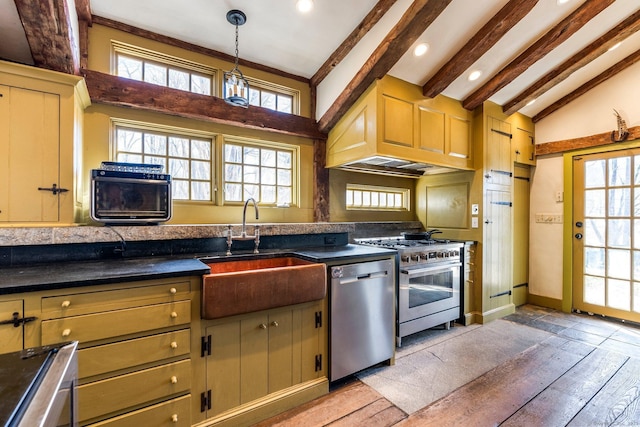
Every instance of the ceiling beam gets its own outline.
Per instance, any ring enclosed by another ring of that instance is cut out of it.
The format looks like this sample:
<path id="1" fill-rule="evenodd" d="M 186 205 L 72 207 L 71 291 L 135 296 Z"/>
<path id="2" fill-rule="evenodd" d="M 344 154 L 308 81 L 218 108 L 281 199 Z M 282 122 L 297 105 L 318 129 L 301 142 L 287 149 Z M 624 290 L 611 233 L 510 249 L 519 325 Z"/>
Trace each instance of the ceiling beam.
<path id="1" fill-rule="evenodd" d="M 534 123 L 539 121 L 568 104 L 597 86 L 640 60 L 640 50 L 638 50 L 613 66 L 609 68 L 602 73 L 559 100 L 544 109 L 533 117 L 532 120 Z"/>
<path id="2" fill-rule="evenodd" d="M 611 132 L 594 135 L 567 140 L 556 141 L 535 145 L 535 152 L 536 156 L 562 153 L 579 149 L 590 148 L 614 144 L 612 141 Z M 626 141 L 631 141 L 640 138 L 640 126 L 628 128 L 629 134 Z"/>
<path id="3" fill-rule="evenodd" d="M 231 107 L 222 99 L 211 96 L 192 93 L 139 81 L 124 78 L 91 70 L 82 70 L 91 100 L 94 103 L 125 107 L 188 118 L 209 122 L 242 127 L 320 140 L 325 139 L 326 135 L 319 132 L 315 121 L 305 117 L 277 112 L 264 108 L 253 106 L 247 108 L 237 107 Z"/>
<path id="4" fill-rule="evenodd" d="M 510 115 L 518 111 L 529 102 L 534 100 L 545 93 L 554 86 L 562 82 L 573 73 L 605 53 L 616 44 L 622 41 L 639 30 L 640 30 L 640 10 L 623 21 L 614 28 L 566 61 L 541 78 L 528 88 L 509 101 L 502 107 L 505 114 Z"/>
<path id="5" fill-rule="evenodd" d="M 463 101 L 464 109 L 473 110 L 524 72 L 531 66 L 573 35 L 593 18 L 616 0 L 586 0 L 583 4 L 544 35 L 509 64 L 497 73 L 492 78 Z"/>
<path id="6" fill-rule="evenodd" d="M 93 17 L 93 23 L 101 25 L 121 31 L 150 40 L 156 41 L 165 44 L 226 61 L 231 63 L 235 63 L 235 56 L 190 43 L 174 38 L 119 22 L 106 18 L 95 15 Z M 239 58 L 239 64 L 255 70 L 265 71 L 265 72 L 309 84 L 309 79 L 304 77 L 285 72 L 284 71 Z"/>
<path id="7" fill-rule="evenodd" d="M 316 86 L 321 83 L 324 79 L 349 53 L 358 43 L 376 24 L 393 5 L 398 0 L 379 0 L 375 6 L 332 54 L 328 58 L 311 78 L 311 85 Z"/>
<path id="8" fill-rule="evenodd" d="M 539 0 L 511 0 L 481 28 L 458 52 L 425 83 L 422 89 L 425 97 L 434 98 L 444 90 L 482 56 L 516 24 L 529 13 Z"/>
<path id="9" fill-rule="evenodd" d="M 383 77 L 395 64 L 418 38 L 449 4 L 452 0 L 414 0 L 403 16 L 375 50 L 319 121 L 320 131 L 328 132 L 375 80 Z"/>
<path id="10" fill-rule="evenodd" d="M 44 68 L 69 74 L 78 74 L 80 67 L 78 41 L 74 40 L 70 15 L 67 0 L 14 0 L 30 48 L 34 63 L 37 67 Z"/>

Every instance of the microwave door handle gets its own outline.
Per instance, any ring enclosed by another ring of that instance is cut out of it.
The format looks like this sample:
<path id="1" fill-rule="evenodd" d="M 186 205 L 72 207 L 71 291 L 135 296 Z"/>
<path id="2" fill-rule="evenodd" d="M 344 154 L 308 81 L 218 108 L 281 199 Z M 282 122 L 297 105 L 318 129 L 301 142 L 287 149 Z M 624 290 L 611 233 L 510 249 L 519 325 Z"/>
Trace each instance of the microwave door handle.
<path id="1" fill-rule="evenodd" d="M 400 274 L 406 274 L 410 276 L 414 276 L 419 274 L 428 273 L 434 273 L 448 270 L 452 268 L 458 268 L 462 266 L 462 263 L 458 263 L 450 264 L 445 266 L 437 267 L 431 267 L 411 270 L 405 269 L 400 270 Z"/>

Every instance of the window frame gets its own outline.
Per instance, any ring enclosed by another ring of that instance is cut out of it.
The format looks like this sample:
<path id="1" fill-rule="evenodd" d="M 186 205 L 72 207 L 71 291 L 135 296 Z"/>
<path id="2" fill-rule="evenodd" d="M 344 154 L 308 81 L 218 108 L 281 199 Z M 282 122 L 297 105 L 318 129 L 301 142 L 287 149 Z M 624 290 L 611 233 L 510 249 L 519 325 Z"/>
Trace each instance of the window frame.
<path id="1" fill-rule="evenodd" d="M 408 188 L 390 187 L 362 184 L 353 184 L 347 183 L 345 190 L 345 210 L 380 212 L 384 211 L 389 212 L 401 212 L 410 211 L 411 205 L 411 190 Z M 348 204 L 348 191 L 374 192 L 389 195 L 400 195 L 402 198 L 402 202 L 400 207 L 377 207 L 369 205 L 362 205 L 358 206 Z"/>
<path id="2" fill-rule="evenodd" d="M 300 99 L 301 95 L 299 90 L 267 81 L 257 79 L 245 76 L 249 84 L 251 90 L 260 90 L 261 94 L 264 91 L 275 93 L 277 95 L 282 95 L 291 96 L 292 100 L 292 109 L 291 113 L 282 112 L 280 113 L 287 114 L 300 115 Z M 272 111 L 281 112 L 276 109 L 273 110 L 266 107 L 259 106 L 262 108 L 266 108 Z"/>

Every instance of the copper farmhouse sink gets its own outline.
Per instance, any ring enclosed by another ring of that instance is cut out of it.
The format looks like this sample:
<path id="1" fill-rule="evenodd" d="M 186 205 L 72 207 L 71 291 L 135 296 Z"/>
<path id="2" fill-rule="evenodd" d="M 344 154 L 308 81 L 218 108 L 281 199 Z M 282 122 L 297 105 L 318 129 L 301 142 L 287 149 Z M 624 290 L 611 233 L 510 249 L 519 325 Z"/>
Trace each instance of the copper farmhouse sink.
<path id="1" fill-rule="evenodd" d="M 315 263 L 292 257 L 277 257 L 271 258 L 227 261 L 208 263 L 212 273 L 204 275 L 203 282 L 201 315 L 202 319 L 213 319 L 302 303 L 322 299 L 326 296 L 326 265 L 319 263 Z"/>

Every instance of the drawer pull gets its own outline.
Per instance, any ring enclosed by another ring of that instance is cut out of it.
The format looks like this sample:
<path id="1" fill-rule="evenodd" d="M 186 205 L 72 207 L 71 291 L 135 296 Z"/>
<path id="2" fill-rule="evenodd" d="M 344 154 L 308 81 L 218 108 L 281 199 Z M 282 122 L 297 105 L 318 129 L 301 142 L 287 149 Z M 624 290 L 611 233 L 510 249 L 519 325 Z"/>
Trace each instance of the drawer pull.
<path id="1" fill-rule="evenodd" d="M 177 414 L 173 414 L 171 417 L 171 421 L 174 423 L 177 423 L 178 421 L 178 416 Z"/>
<path id="2" fill-rule="evenodd" d="M 277 321 L 273 321 L 272 323 L 271 321 L 271 325 L 275 327 L 278 327 L 279 325 Z"/>
<path id="3" fill-rule="evenodd" d="M 267 325 L 263 323 L 262 322 L 259 326 L 260 329 L 267 329 Z"/>
<path id="4" fill-rule="evenodd" d="M 71 305 L 71 301 L 67 300 L 66 300 L 61 303 L 61 308 L 63 309 L 67 308 Z"/>
<path id="5" fill-rule="evenodd" d="M 173 288 L 170 288 L 169 292 L 174 295 L 177 293 L 177 289 L 175 287 L 171 287 Z"/>
<path id="6" fill-rule="evenodd" d="M 178 316 L 177 312 L 174 311 L 173 313 L 172 311 L 170 315 L 172 319 L 173 317 L 174 319 L 178 317 Z"/>
<path id="7" fill-rule="evenodd" d="M 178 346 L 177 342 L 173 341 L 174 342 L 171 342 L 170 346 L 172 349 L 176 349 Z"/>
<path id="8" fill-rule="evenodd" d="M 65 337 L 66 337 L 70 336 L 71 332 L 71 329 L 64 329 L 62 332 L 62 336 Z"/>
<path id="9" fill-rule="evenodd" d="M 173 384 L 177 384 L 178 380 L 176 376 L 172 376 L 171 379 L 171 383 Z"/>

